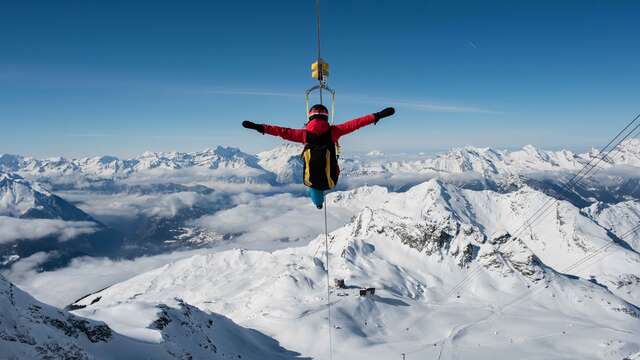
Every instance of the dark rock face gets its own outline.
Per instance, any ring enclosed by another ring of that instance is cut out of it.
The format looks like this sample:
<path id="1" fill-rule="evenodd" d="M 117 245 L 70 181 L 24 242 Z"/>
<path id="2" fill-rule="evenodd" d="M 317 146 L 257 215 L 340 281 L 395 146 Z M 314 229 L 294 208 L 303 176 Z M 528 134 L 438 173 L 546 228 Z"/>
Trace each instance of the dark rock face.
<path id="1" fill-rule="evenodd" d="M 36 352 L 41 355 L 41 359 L 52 360 L 89 360 L 90 358 L 88 354 L 81 348 L 73 344 L 63 345 L 56 343 L 44 343 L 46 344 L 37 345 L 35 348 Z"/>
<path id="2" fill-rule="evenodd" d="M 55 195 L 47 195 L 40 193 L 35 193 L 36 201 L 39 206 L 36 208 L 32 208 L 20 216 L 21 218 L 30 219 L 58 219 L 68 221 L 86 221 L 97 222 L 92 217 L 60 197 Z"/>
<path id="3" fill-rule="evenodd" d="M 65 333 L 65 335 L 77 338 L 80 334 L 84 334 L 88 340 L 94 343 L 99 342 L 108 342 L 112 337 L 112 330 L 106 325 L 92 325 L 89 321 L 82 319 L 72 317 L 68 317 L 65 321 L 58 319 L 46 317 L 42 318 L 43 322 L 57 328 Z"/>

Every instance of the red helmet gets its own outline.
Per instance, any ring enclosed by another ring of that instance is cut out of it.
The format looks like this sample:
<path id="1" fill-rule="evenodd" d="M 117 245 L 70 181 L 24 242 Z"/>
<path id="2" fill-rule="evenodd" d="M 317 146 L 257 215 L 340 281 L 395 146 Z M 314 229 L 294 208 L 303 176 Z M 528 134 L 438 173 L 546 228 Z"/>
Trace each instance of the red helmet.
<path id="1" fill-rule="evenodd" d="M 326 121 L 328 121 L 329 113 L 328 115 L 328 110 L 324 105 L 320 104 L 316 104 L 311 107 L 308 112 L 308 120 L 310 121 L 314 119 L 320 119 Z"/>

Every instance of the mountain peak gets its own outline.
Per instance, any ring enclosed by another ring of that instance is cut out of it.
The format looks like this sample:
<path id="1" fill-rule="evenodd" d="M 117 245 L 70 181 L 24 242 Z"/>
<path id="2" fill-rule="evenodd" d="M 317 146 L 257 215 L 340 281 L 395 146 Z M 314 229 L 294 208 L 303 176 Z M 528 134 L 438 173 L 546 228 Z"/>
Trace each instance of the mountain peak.
<path id="1" fill-rule="evenodd" d="M 23 218 L 54 219 L 73 221 L 96 221 L 88 215 L 73 205 L 67 202 L 63 199 L 51 193 L 36 183 L 27 180 L 18 175 L 9 173 L 0 173 L 0 215 L 12 217 Z"/>
<path id="2" fill-rule="evenodd" d="M 269 171 L 276 174 L 278 183 L 289 183 L 301 178 L 302 175 L 303 163 L 300 157 L 302 151 L 302 147 L 300 144 L 288 143 L 283 143 L 273 149 L 261 152 L 256 155 L 259 160 L 259 165 Z"/>

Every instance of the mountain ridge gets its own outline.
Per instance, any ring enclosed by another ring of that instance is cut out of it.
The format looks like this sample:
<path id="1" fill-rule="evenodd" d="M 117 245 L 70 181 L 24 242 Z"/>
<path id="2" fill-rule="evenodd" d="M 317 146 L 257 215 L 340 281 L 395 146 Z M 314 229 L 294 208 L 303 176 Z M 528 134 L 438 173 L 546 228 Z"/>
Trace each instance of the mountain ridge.
<path id="1" fill-rule="evenodd" d="M 0 154 L 0 171 L 17 173 L 24 177 L 43 178 L 78 176 L 89 176 L 95 179 L 110 180 L 126 179 L 136 174 L 151 171 L 177 171 L 191 168 L 209 170 L 233 170 L 250 169 L 265 173 L 246 176 L 241 175 L 233 181 L 254 179 L 261 182 L 272 183 L 289 183 L 295 181 L 301 170 L 302 163 L 298 156 L 302 147 L 297 144 L 283 144 L 270 150 L 254 155 L 247 154 L 236 148 L 219 146 L 215 149 L 193 152 L 154 152 L 148 151 L 136 157 L 125 159 L 109 156 L 74 159 L 58 158 L 38 159 L 18 155 Z M 446 153 L 417 160 L 397 161 L 388 161 L 378 154 L 364 159 L 356 157 L 346 157 L 342 163 L 343 175 L 348 177 L 393 174 L 397 175 L 411 173 L 456 174 L 475 172 L 485 176 L 510 175 L 525 172 L 554 171 L 575 171 L 599 155 L 599 151 L 594 149 L 586 153 L 576 154 L 569 150 L 549 151 L 541 150 L 531 145 L 525 145 L 522 149 L 511 151 L 468 146 L 453 149 Z M 640 139 L 634 138 L 625 141 L 611 154 L 601 162 L 601 166 L 622 165 L 640 167 Z"/>

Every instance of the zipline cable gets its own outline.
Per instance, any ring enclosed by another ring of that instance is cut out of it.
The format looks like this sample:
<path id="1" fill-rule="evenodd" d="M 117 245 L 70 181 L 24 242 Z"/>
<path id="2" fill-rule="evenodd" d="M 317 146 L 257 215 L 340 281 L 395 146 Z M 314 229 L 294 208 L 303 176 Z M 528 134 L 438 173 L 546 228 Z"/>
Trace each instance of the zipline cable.
<path id="1" fill-rule="evenodd" d="M 597 157 L 590 159 L 572 178 L 562 185 L 564 187 L 570 191 L 577 183 L 583 179 L 605 158 L 624 141 L 631 136 L 634 132 L 640 128 L 640 123 L 634 126 L 633 125 L 640 118 L 640 113 L 630 122 L 606 145 L 601 149 Z M 558 199 L 550 198 L 529 217 L 524 221 L 522 225 L 515 230 L 512 237 L 516 238 L 525 230 L 532 227 L 534 223 L 541 219 L 548 213 L 550 206 L 557 202 Z M 445 299 L 462 289 L 466 284 L 480 273 L 481 268 L 477 268 L 468 274 L 449 291 L 445 294 Z M 514 243 L 510 243 L 503 251 L 508 249 Z M 617 143 L 611 149 L 607 149 L 615 142 Z M 590 168 L 586 172 L 582 173 L 586 168 Z M 627 134 L 620 138 L 625 132 Z M 595 160 L 595 164 L 590 164 Z M 627 131 L 630 127 L 631 131 Z M 619 137 L 620 139 L 616 142 Z"/>
<path id="2" fill-rule="evenodd" d="M 578 260 L 561 271 L 563 273 L 573 270 L 579 267 L 610 248 L 612 246 L 616 244 L 615 240 L 611 240 L 604 245 L 580 259 Z M 500 311 L 504 311 L 505 309 L 514 305 L 524 300 L 535 293 L 542 288 L 540 285 L 535 288 L 515 298 L 511 301 L 500 308 Z M 628 231 L 618 237 L 619 239 L 624 240 L 628 236 L 632 235 L 640 230 L 640 223 Z M 592 265 L 604 259 L 607 256 L 603 256 L 602 258 L 592 263 Z"/>
<path id="3" fill-rule="evenodd" d="M 327 221 L 327 209 L 326 202 L 325 200 L 324 209 L 324 215 L 325 237 L 325 255 L 326 269 L 327 291 L 327 304 L 328 312 L 329 334 L 329 355 L 330 360 L 333 359 L 333 348 L 332 331 L 333 327 L 332 322 L 331 306 L 330 293 L 330 276 L 329 253 L 328 228 Z"/>
<path id="4" fill-rule="evenodd" d="M 640 136 L 640 127 L 636 132 L 635 134 L 631 135 L 631 138 L 639 138 Z M 603 168 L 599 168 L 591 175 L 594 176 Z M 612 160 L 613 160 L 611 156 L 610 158 Z M 638 128 L 638 126 L 635 127 Z"/>
<path id="5" fill-rule="evenodd" d="M 614 142 L 630 127 L 640 118 L 640 113 L 635 118 L 624 127 L 611 141 L 600 150 L 600 154 L 601 153 L 605 152 L 608 147 Z M 593 158 L 577 173 L 568 181 L 570 182 L 577 178 L 584 169 L 589 166 L 592 160 L 599 158 Z M 637 129 L 639 124 L 633 128 L 627 135 L 627 136 L 622 139 L 622 141 Z M 617 145 L 610 149 L 607 154 L 617 147 Z M 593 165 L 591 169 L 599 164 L 599 160 L 595 165 Z M 581 180 L 576 180 L 579 181 Z"/>
<path id="6" fill-rule="evenodd" d="M 609 146 L 640 118 L 640 114 L 629 123 L 606 145 L 601 149 L 598 157 L 595 157 L 585 164 L 581 170 L 562 186 L 569 191 L 571 191 L 571 187 L 575 186 L 576 184 L 587 176 L 589 172 L 599 164 L 602 159 L 606 157 L 634 132 L 640 125 L 640 123 L 634 127 L 624 136 L 616 144 L 613 148 L 607 150 Z M 518 228 L 514 232 L 513 237 L 518 237 L 527 227 L 531 228 L 533 224 L 546 215 L 551 206 L 558 200 L 551 198 L 544 203 Z M 475 271 L 469 274 L 453 288 L 447 293 L 446 297 L 448 297 L 459 290 L 470 280 L 475 277 Z M 588 166 L 592 167 L 588 171 L 583 174 L 582 173 Z M 597 162 L 592 166 L 590 165 L 593 160 Z M 475 270 L 479 273 L 479 268 Z"/>

